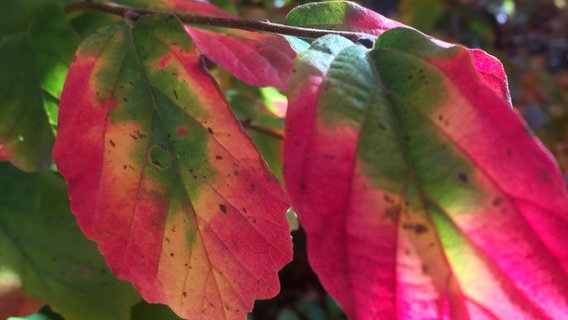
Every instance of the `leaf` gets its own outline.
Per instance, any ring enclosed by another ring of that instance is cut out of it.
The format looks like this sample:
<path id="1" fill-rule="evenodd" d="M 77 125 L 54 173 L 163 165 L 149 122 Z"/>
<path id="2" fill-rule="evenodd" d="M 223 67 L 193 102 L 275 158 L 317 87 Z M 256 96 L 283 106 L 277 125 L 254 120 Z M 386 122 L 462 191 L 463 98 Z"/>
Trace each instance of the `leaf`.
<path id="1" fill-rule="evenodd" d="M 28 171 L 45 170 L 51 163 L 50 151 L 54 140 L 53 130 L 56 124 L 57 104 L 73 51 L 78 41 L 76 36 L 68 24 L 62 11 L 58 5 L 37 1 L 4 0 L 0 5 L 0 66 L 2 72 L 0 76 L 0 150 L 0 161 L 10 161 L 21 169 Z"/>
<path id="2" fill-rule="evenodd" d="M 186 25 L 185 29 L 201 52 L 215 63 L 231 72 L 235 77 L 251 85 L 260 86 L 272 86 L 282 90 L 287 88 L 289 72 L 296 54 L 285 39 L 277 35 L 226 28 L 214 28 L 204 29 L 203 27 Z M 228 13 L 206 2 L 196 1 L 174 0 L 158 1 L 154 0 L 151 4 L 157 8 L 188 12 L 218 17 L 233 18 L 239 17 Z"/>
<path id="3" fill-rule="evenodd" d="M 462 47 L 442 48 L 415 31 L 401 28 L 385 32 L 370 51 L 343 38 L 328 36 L 315 41 L 309 50 L 299 55 L 292 71 L 284 148 L 284 177 L 293 205 L 307 234 L 309 259 L 324 286 L 352 319 L 562 319 L 568 317 L 568 250 L 563 241 L 568 230 L 568 197 L 563 179 L 555 162 L 506 101 L 482 81 L 474 65 L 472 53 Z"/>
<path id="4" fill-rule="evenodd" d="M 93 243 L 84 238 L 69 210 L 69 205 L 63 180 L 52 173 L 42 173 L 26 174 L 5 163 L 0 163 L 0 312 L 0 318 L 5 319 L 10 316 L 24 316 L 37 311 L 44 302 L 69 319 L 129 319 L 130 306 L 140 298 L 128 283 L 117 280 L 108 269 Z M 18 306 L 24 307 L 18 310 Z"/>
<path id="5" fill-rule="evenodd" d="M 97 242 L 109 265 L 119 278 L 130 280 L 148 302 L 168 304 L 179 316 L 186 318 L 236 319 L 244 318 L 256 299 L 273 297 L 279 290 L 277 271 L 291 259 L 291 242 L 285 214 L 287 207 L 285 194 L 230 111 L 227 101 L 206 69 L 198 51 L 174 16 L 148 16 L 128 25 L 107 27 L 85 40 L 77 52 L 63 93 L 59 118 L 60 126 L 54 150 L 56 164 L 68 183 L 72 209 L 84 234 Z"/>
<path id="6" fill-rule="evenodd" d="M 271 101 L 263 97 L 263 91 L 267 89 L 277 90 L 272 88 L 261 88 L 249 86 L 241 82 L 235 81 L 230 89 L 226 93 L 227 98 L 232 110 L 237 118 L 248 127 L 253 129 L 248 130 L 248 134 L 251 138 L 264 159 L 280 181 L 282 181 L 282 139 L 284 128 L 284 119 L 270 111 L 268 105 Z M 275 136 L 279 135 L 280 139 Z"/>
<path id="7" fill-rule="evenodd" d="M 177 317 L 167 306 L 160 304 L 150 304 L 144 301 L 143 301 L 136 305 L 132 309 L 131 320 L 180 320 L 181 318 Z"/>
<path id="8" fill-rule="evenodd" d="M 323 2 L 311 3 L 296 7 L 287 15 L 287 25 L 320 29 L 329 29 L 368 33 L 377 36 L 390 29 L 404 27 L 414 29 L 399 22 L 387 18 L 369 9 L 363 7 L 353 2 L 345 1 L 327 1 Z M 470 49 L 474 56 L 474 63 L 481 75 L 484 81 L 507 101 L 511 104 L 511 99 L 508 87 L 507 78 L 502 65 L 496 58 L 479 49 Z M 425 35 L 437 44 L 444 47 L 451 47 L 455 45 Z"/>

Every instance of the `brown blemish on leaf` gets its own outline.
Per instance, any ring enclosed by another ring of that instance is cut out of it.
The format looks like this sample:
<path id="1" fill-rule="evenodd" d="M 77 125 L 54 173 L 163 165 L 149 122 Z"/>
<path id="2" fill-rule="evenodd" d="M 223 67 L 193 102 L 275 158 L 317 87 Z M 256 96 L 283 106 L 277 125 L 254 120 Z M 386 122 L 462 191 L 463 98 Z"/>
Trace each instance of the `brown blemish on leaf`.
<path id="1" fill-rule="evenodd" d="M 416 234 L 420 234 L 424 233 L 428 231 L 428 229 L 424 224 L 416 223 L 406 223 L 401 227 L 405 230 L 412 231 L 416 233 Z"/>
<path id="2" fill-rule="evenodd" d="M 219 204 L 219 207 L 221 211 L 225 214 L 227 213 L 227 210 L 226 205 L 222 204 Z"/>
<path id="3" fill-rule="evenodd" d="M 466 183 L 468 182 L 468 176 L 464 173 L 459 173 L 458 177 L 461 182 Z"/>
<path id="4" fill-rule="evenodd" d="M 399 205 L 395 205 L 393 206 L 387 207 L 384 212 L 384 217 L 389 219 L 394 223 L 396 223 L 398 220 L 400 213 L 402 210 L 401 206 Z"/>
<path id="5" fill-rule="evenodd" d="M 501 205 L 503 201 L 503 198 L 502 198 L 498 196 L 493 199 L 492 204 L 497 207 Z"/>

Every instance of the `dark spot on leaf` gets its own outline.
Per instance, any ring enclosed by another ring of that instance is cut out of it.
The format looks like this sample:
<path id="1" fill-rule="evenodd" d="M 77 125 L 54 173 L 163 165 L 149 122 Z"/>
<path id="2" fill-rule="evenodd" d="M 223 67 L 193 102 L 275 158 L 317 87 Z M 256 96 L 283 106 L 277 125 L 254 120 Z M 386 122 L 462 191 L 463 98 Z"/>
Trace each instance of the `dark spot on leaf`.
<path id="1" fill-rule="evenodd" d="M 425 225 L 418 223 L 404 223 L 402 227 L 404 230 L 408 230 L 413 231 L 417 234 L 419 234 L 424 233 L 428 231 L 428 229 Z"/>
<path id="2" fill-rule="evenodd" d="M 224 158 L 221 156 L 217 155 L 214 157 L 218 160 L 222 160 Z"/>
<path id="3" fill-rule="evenodd" d="M 177 100 L 179 100 L 178 95 L 176 90 L 173 91 L 176 101 Z"/>
<path id="4" fill-rule="evenodd" d="M 438 115 L 438 119 L 439 121 L 443 121 L 444 119 L 442 115 Z"/>
<path id="5" fill-rule="evenodd" d="M 378 127 L 382 130 L 386 130 L 386 126 L 384 125 L 385 124 L 379 123 Z"/>
<path id="6" fill-rule="evenodd" d="M 109 142 L 112 147 L 116 147 L 116 145 L 113 140 L 109 140 Z"/>
<path id="7" fill-rule="evenodd" d="M 388 203 L 392 203 L 391 204 L 395 203 L 395 200 L 391 197 L 389 195 L 385 194 L 383 197 L 384 201 Z"/>
<path id="8" fill-rule="evenodd" d="M 145 138 L 148 136 L 142 133 L 137 129 L 137 130 L 134 131 L 134 132 L 136 135 L 137 136 L 140 138 Z"/>
<path id="9" fill-rule="evenodd" d="M 187 297 L 187 293 L 185 290 L 183 293 L 184 298 L 185 297 Z"/>
<path id="10" fill-rule="evenodd" d="M 170 256 L 173 257 L 174 257 L 174 253 L 170 253 Z"/>
<path id="11" fill-rule="evenodd" d="M 239 176 L 239 171 L 235 170 L 234 172 L 233 170 L 233 174 L 236 176 Z"/>
<path id="12" fill-rule="evenodd" d="M 384 217 L 389 219 L 394 223 L 396 223 L 398 220 L 401 210 L 401 206 L 399 205 L 395 205 L 393 206 L 387 207 L 384 211 Z"/>
<path id="13" fill-rule="evenodd" d="M 422 267 L 422 272 L 424 273 L 428 273 L 428 266 L 423 264 Z"/>
<path id="14" fill-rule="evenodd" d="M 227 209 L 225 205 L 223 204 L 219 204 L 219 207 L 221 211 L 225 214 L 227 213 Z"/>
<path id="15" fill-rule="evenodd" d="M 498 196 L 493 199 L 492 204 L 495 206 L 500 206 L 502 204 L 503 200 L 502 198 Z"/>
<path id="16" fill-rule="evenodd" d="M 244 213 L 247 213 L 247 210 L 244 206 L 242 209 Z"/>
<path id="17" fill-rule="evenodd" d="M 206 129 L 210 132 L 209 133 L 213 134 L 214 133 L 212 129 L 209 127 Z"/>
<path id="18" fill-rule="evenodd" d="M 468 181 L 468 176 L 464 173 L 459 173 L 459 175 L 458 176 L 460 181 L 464 183 L 467 183 Z"/>

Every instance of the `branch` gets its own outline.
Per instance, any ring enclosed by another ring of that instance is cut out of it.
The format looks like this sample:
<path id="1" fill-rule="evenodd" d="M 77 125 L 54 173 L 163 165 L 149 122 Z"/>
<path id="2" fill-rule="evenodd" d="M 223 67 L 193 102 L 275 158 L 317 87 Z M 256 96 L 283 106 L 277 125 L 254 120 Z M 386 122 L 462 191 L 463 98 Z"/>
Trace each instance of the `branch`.
<path id="1" fill-rule="evenodd" d="M 81 10 L 96 10 L 120 16 L 127 16 L 133 20 L 141 16 L 153 14 L 172 14 L 186 24 L 192 24 L 240 29 L 251 31 L 262 31 L 306 38 L 318 38 L 325 35 L 332 34 L 342 36 L 354 42 L 360 43 L 370 48 L 374 41 L 374 37 L 368 34 L 355 32 L 332 30 L 326 30 L 291 26 L 274 23 L 264 20 L 257 20 L 236 18 L 216 17 L 202 15 L 185 12 L 170 12 L 130 7 L 108 2 L 101 3 L 85 0 L 80 2 L 71 3 L 64 6 L 64 11 L 68 13 Z"/>

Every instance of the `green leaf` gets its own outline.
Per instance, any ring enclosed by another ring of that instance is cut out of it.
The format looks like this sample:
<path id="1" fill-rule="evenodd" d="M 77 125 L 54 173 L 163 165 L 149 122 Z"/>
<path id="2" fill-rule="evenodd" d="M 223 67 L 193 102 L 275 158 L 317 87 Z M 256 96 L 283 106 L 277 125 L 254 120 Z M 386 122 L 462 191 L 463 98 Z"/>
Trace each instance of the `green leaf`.
<path id="1" fill-rule="evenodd" d="M 48 168 L 51 162 L 50 152 L 54 139 L 57 111 L 57 103 L 78 39 L 73 30 L 68 23 L 60 6 L 56 4 L 43 1 L 33 1 L 5 0 L 0 5 L 0 87 L 0 156 L 0 160 L 8 160 L 20 168 L 27 171 L 43 170 Z"/>
<path id="2" fill-rule="evenodd" d="M 127 282 L 117 280 L 105 264 L 95 245 L 86 239 L 76 225 L 75 220 L 69 209 L 65 185 L 61 178 L 52 173 L 23 173 L 7 163 L 0 163 L 0 294 L 0 306 L 6 305 L 6 300 L 11 298 L 6 292 L 20 291 L 22 298 L 37 302 L 44 301 L 68 319 L 94 320 L 109 319 L 128 319 L 129 308 L 140 297 Z M 20 299 L 18 303 L 24 303 L 25 299 Z"/>
<path id="3" fill-rule="evenodd" d="M 141 301 L 132 308 L 131 320 L 180 320 L 181 318 L 176 315 L 168 306 L 161 304 L 151 304 L 145 301 Z"/>

